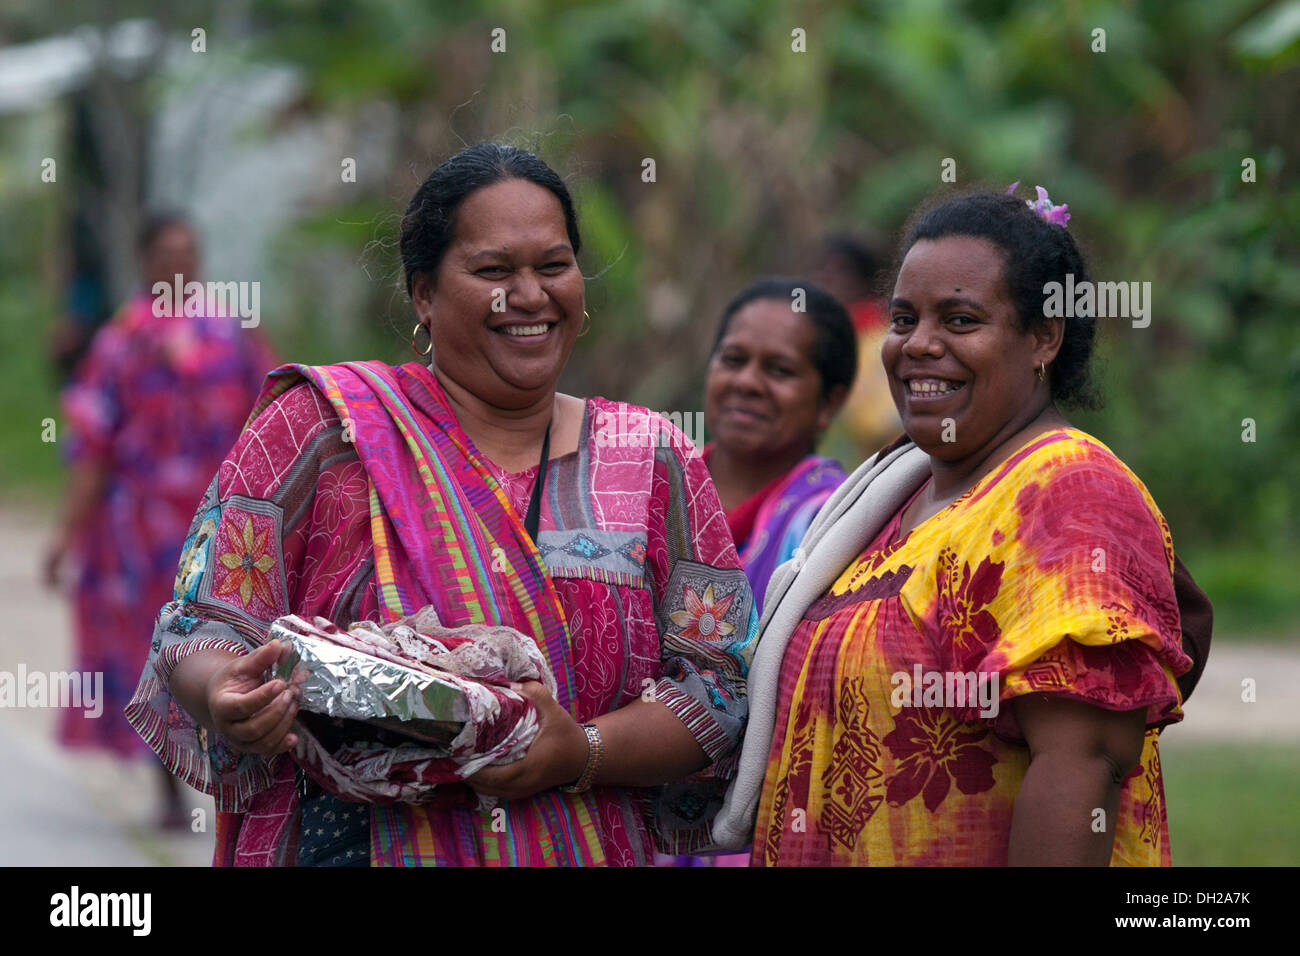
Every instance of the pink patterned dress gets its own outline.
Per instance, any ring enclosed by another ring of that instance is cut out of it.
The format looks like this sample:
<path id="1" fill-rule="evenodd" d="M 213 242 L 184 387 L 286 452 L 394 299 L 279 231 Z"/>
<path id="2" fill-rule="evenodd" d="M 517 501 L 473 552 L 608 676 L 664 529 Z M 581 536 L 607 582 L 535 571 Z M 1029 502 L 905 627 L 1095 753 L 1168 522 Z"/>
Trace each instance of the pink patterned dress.
<path id="1" fill-rule="evenodd" d="M 678 430 L 646 410 L 593 397 L 587 401 L 580 449 L 549 462 L 536 545 L 566 621 L 573 716 L 587 721 L 650 693 L 681 719 L 714 763 L 689 780 L 657 789 L 595 788 L 590 833 L 575 831 L 556 791 L 508 803 L 520 822 L 507 836 L 495 832 L 488 811 L 367 804 L 371 865 L 549 865 L 577 860 L 619 865 L 647 865 L 656 845 L 682 853 L 701 846 L 735 764 L 747 706 L 745 679 L 756 636 L 757 614 L 707 470 Z M 357 450 L 372 428 L 351 430 L 319 387 L 299 381 L 263 405 L 228 455 L 196 515 L 182 557 L 175 598 L 160 614 L 150 656 L 127 716 L 169 767 L 190 784 L 213 795 L 221 812 L 215 861 L 219 865 L 292 865 L 305 826 L 290 756 L 266 759 L 238 753 L 200 729 L 172 698 L 166 684 L 178 660 L 201 649 L 219 647 L 242 653 L 261 641 L 270 622 L 284 613 L 324 617 L 344 627 L 357 620 L 381 620 L 392 590 L 419 591 L 418 573 L 384 585 L 389 562 L 438 568 L 437 528 L 412 526 L 417 512 L 391 503 L 415 498 L 419 478 L 399 447 Z M 388 383 L 385 400 L 424 416 L 465 446 L 467 459 L 440 455 L 435 462 L 465 483 L 481 459 L 446 410 L 446 397 L 427 368 L 413 364 L 394 369 L 362 362 L 376 382 Z M 488 463 L 486 470 L 516 515 L 525 512 L 537 469 L 507 475 Z M 653 447 L 623 433 L 630 424 L 659 437 Z M 472 563 L 493 561 L 490 553 L 471 556 Z M 406 550 L 386 545 L 396 535 Z"/>
<path id="2" fill-rule="evenodd" d="M 93 462 L 108 470 L 101 503 L 78 533 L 75 549 L 80 571 L 73 598 L 78 670 L 104 674 L 104 714 L 92 719 L 76 708 L 61 709 L 60 738 L 68 746 L 98 746 L 128 757 L 146 752 L 121 713 L 138 681 L 138 663 L 158 607 L 171 596 L 178 556 L 197 501 L 240 430 L 267 372 L 278 363 L 259 332 L 230 317 L 153 316 L 151 296 L 140 292 L 99 332 L 61 399 L 69 433 L 65 454 L 72 463 Z"/>

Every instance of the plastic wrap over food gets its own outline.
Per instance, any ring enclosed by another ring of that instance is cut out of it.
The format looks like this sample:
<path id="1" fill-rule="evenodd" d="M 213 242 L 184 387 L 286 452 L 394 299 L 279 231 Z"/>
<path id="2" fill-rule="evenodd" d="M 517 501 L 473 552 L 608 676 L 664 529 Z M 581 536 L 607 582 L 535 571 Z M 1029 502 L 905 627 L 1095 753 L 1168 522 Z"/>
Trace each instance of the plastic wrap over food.
<path id="1" fill-rule="evenodd" d="M 488 764 L 509 762 L 523 756 L 537 733 L 537 716 L 533 706 L 507 686 L 512 681 L 539 680 L 554 694 L 555 682 L 535 642 L 509 627 L 477 625 L 443 629 L 431 607 L 384 627 L 366 621 L 345 630 L 322 618 L 282 617 L 272 624 L 270 636 L 292 645 L 294 652 L 275 672 L 285 681 L 300 666 L 306 673 L 297 723 L 299 743 L 294 754 L 300 765 L 324 788 L 344 798 L 372 802 L 429 802 L 443 797 L 434 788 L 460 781 Z"/>

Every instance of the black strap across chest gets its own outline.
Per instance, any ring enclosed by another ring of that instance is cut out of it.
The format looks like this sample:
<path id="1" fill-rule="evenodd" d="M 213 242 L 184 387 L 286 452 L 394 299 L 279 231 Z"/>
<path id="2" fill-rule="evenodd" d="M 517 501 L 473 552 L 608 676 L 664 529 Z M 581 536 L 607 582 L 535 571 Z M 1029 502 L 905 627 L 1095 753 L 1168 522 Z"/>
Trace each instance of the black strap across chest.
<path id="1" fill-rule="evenodd" d="M 524 522 L 526 531 L 535 543 L 537 542 L 540 517 L 540 509 L 546 476 L 549 457 L 550 424 L 548 423 L 543 443 L 537 476 L 534 484 Z"/>

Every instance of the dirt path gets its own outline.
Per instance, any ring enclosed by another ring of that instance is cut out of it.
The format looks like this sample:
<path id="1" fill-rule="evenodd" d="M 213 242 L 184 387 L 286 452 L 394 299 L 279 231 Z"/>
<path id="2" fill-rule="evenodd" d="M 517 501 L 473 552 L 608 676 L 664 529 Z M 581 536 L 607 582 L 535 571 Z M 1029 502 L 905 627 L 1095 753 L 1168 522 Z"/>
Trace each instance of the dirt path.
<path id="1" fill-rule="evenodd" d="M 1270 742 L 1300 744 L 1300 643 L 1253 644 L 1216 638 L 1202 679 L 1185 708 L 1185 720 L 1166 732 L 1170 741 L 1182 738 L 1249 744 Z"/>
<path id="2" fill-rule="evenodd" d="M 0 707 L 0 865 L 209 865 L 211 860 L 213 811 L 211 799 L 187 789 L 189 807 L 202 810 L 206 831 L 164 835 L 152 827 L 160 807 L 160 789 L 155 770 L 145 761 L 123 762 L 109 756 L 68 751 L 54 741 L 55 709 Z M 5 608 L 0 629 L 0 670 L 14 673 L 21 664 L 30 672 L 70 671 L 75 668 L 68 605 L 64 596 L 46 590 L 38 583 L 39 560 L 50 537 L 50 521 L 38 512 L 0 507 L 0 607 Z M 142 635 L 141 664 L 149 637 Z"/>

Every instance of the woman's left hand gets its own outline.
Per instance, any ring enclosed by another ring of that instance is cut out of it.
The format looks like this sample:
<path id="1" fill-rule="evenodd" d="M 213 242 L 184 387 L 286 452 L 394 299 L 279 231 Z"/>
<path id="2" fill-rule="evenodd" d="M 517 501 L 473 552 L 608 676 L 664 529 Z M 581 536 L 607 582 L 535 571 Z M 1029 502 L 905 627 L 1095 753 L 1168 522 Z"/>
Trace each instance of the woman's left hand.
<path id="1" fill-rule="evenodd" d="M 524 798 L 554 787 L 574 783 L 585 769 L 588 756 L 588 743 L 586 733 L 567 711 L 558 704 L 541 683 L 531 680 L 520 685 L 512 685 L 512 689 L 534 705 L 537 711 L 540 725 L 537 735 L 523 758 L 507 764 L 487 767 L 466 778 L 465 783 L 481 794 L 508 799 Z"/>

